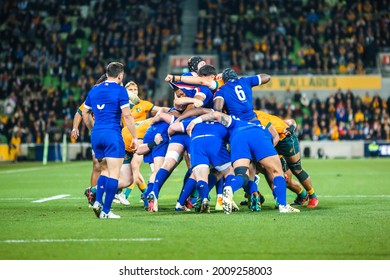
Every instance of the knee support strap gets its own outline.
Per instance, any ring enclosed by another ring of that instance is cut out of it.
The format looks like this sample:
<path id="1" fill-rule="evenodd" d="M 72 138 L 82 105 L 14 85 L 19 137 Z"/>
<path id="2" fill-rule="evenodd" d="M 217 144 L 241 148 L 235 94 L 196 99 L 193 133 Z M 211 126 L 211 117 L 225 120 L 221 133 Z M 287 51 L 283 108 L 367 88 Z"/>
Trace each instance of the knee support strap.
<path id="1" fill-rule="evenodd" d="M 290 164 L 288 164 L 289 167 L 293 173 L 298 179 L 301 182 L 305 181 L 309 176 L 306 171 L 302 169 L 301 162 L 301 160 L 298 160 L 297 162 Z"/>
<path id="2" fill-rule="evenodd" d="M 249 181 L 249 177 L 246 173 L 248 169 L 248 167 L 241 166 L 237 167 L 234 170 L 235 175 L 238 176 L 242 177 L 244 181 L 244 183 L 242 187 L 243 187 L 245 191 L 246 189 Z"/>
<path id="3" fill-rule="evenodd" d="M 304 170 L 303 170 L 298 174 L 296 176 L 300 182 L 304 182 L 309 176 L 309 174 Z"/>
<path id="4" fill-rule="evenodd" d="M 300 158 L 297 162 L 293 163 L 288 163 L 288 166 L 295 175 L 295 171 L 299 171 L 302 170 L 301 162 Z"/>

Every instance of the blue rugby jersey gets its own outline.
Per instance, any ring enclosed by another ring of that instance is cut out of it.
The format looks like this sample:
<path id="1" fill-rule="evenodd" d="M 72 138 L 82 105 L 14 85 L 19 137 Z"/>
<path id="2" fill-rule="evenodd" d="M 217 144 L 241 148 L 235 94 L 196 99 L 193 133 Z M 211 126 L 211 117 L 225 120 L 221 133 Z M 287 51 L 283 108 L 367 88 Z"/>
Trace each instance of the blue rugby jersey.
<path id="1" fill-rule="evenodd" d="M 224 103 L 227 110 L 227 114 L 235 116 L 243 120 L 247 121 L 252 120 L 256 118 L 256 114 L 254 113 L 252 91 L 252 87 L 256 86 L 261 84 L 261 79 L 257 74 L 256 76 L 244 77 L 237 79 L 233 79 L 229 80 L 226 84 L 219 88 L 215 95 L 214 100 L 221 98 L 224 100 Z"/>
<path id="2" fill-rule="evenodd" d="M 122 86 L 114 82 L 107 82 L 107 81 L 93 87 L 89 92 L 85 102 L 85 108 L 90 109 L 93 111 L 95 122 L 94 120 L 94 125 L 93 130 L 109 129 L 113 129 L 116 131 L 121 132 L 121 124 L 122 108 L 130 106 L 128 96 L 126 89 Z"/>

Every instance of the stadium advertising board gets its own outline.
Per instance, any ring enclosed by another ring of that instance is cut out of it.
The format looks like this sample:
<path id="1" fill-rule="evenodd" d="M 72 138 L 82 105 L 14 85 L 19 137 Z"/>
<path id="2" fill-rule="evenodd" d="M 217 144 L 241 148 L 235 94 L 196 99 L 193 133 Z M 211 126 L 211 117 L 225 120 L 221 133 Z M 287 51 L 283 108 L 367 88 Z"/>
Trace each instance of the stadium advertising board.
<path id="1" fill-rule="evenodd" d="M 284 91 L 289 88 L 291 90 L 299 89 L 302 90 L 336 90 L 340 88 L 344 89 L 359 90 L 378 90 L 382 88 L 382 80 L 380 75 L 364 75 L 344 76 L 322 75 L 314 75 L 312 76 L 273 76 L 270 82 L 264 85 L 254 88 L 254 90 L 263 90 Z"/>
<path id="2" fill-rule="evenodd" d="M 390 53 L 381 53 L 379 54 L 380 60 L 381 69 L 382 73 L 390 73 Z"/>
<path id="3" fill-rule="evenodd" d="M 380 59 L 382 66 L 388 67 L 389 69 L 390 65 L 390 53 L 380 53 Z"/>
<path id="4" fill-rule="evenodd" d="M 385 141 L 380 141 L 376 144 L 378 145 L 378 150 L 375 152 L 370 152 L 369 145 L 371 143 L 365 143 L 364 148 L 364 156 L 367 157 L 390 157 L 390 143 L 384 142 Z"/>

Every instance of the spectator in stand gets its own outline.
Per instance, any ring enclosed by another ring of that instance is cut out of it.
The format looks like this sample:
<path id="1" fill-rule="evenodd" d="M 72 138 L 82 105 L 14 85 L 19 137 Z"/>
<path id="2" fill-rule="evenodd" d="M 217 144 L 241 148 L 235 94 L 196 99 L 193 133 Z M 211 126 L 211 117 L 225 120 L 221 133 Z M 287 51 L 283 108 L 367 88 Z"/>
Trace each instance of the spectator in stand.
<path id="1" fill-rule="evenodd" d="M 370 108 L 370 104 L 371 104 L 373 97 L 372 99 L 372 95 L 371 97 L 368 91 L 367 91 L 363 97 L 362 100 L 363 106 L 366 108 Z"/>
<path id="2" fill-rule="evenodd" d="M 387 27 L 388 17 L 385 11 L 390 11 L 389 5 L 385 5 L 385 1 L 365 1 L 364 4 L 347 1 L 339 3 L 335 1 L 275 1 L 265 0 L 260 3 L 247 1 L 234 2 L 227 5 L 222 1 L 210 5 L 208 0 L 199 1 L 200 7 L 204 7 L 198 21 L 198 29 L 201 34 L 194 45 L 199 50 L 205 51 L 211 48 L 220 54 L 221 66 L 232 65 L 240 65 L 242 70 L 269 70 L 284 71 L 289 73 L 297 71 L 309 71 L 317 73 L 341 73 L 364 74 L 376 67 L 376 61 L 371 58 L 376 56 L 379 47 L 387 47 L 390 43 L 390 33 Z M 219 38 L 217 44 L 210 44 L 208 38 Z M 300 44 L 294 47 L 293 40 Z M 224 50 L 222 55 L 222 46 L 228 46 Z M 236 16 L 230 18 L 231 13 Z M 298 19 L 292 22 L 291 18 Z"/>
<path id="3" fill-rule="evenodd" d="M 0 49 L 0 57 L 5 58 L 0 61 L 0 99 L 16 97 L 16 105 L 21 107 L 27 117 L 32 110 L 31 124 L 38 120 L 38 112 L 43 111 L 43 120 L 48 121 L 47 117 L 52 109 L 56 111 L 56 117 L 50 124 L 53 138 L 59 128 L 51 124 L 73 114 L 73 101 L 77 104 L 86 98 L 86 94 L 94 83 L 96 74 L 103 72 L 107 60 L 117 56 L 129 57 L 126 79 L 139 81 L 140 85 L 152 98 L 155 94 L 158 68 L 160 61 L 161 45 L 169 45 L 171 52 L 179 45 L 181 7 L 178 0 L 171 0 L 158 3 L 146 2 L 141 5 L 134 2 L 124 5 L 122 1 L 89 1 L 78 4 L 64 1 L 60 6 L 59 2 L 32 1 L 26 2 L 23 8 L 16 2 L 4 1 L 0 2 L 1 15 L 0 19 L 2 43 Z M 33 127 L 24 133 L 22 139 L 38 134 Z M 117 24 L 106 25 L 106 22 L 115 14 Z M 87 15 L 82 15 L 80 5 L 86 5 L 88 10 Z M 46 123 L 39 135 L 47 132 L 49 128 Z M 81 130 L 81 136 L 87 134 Z M 12 110 L 11 102 L 8 110 Z M 43 12 L 48 15 L 43 17 Z M 50 89 L 55 89 L 54 94 Z M 169 43 L 175 40 L 175 44 Z M 29 106 L 23 106 L 25 102 Z"/>

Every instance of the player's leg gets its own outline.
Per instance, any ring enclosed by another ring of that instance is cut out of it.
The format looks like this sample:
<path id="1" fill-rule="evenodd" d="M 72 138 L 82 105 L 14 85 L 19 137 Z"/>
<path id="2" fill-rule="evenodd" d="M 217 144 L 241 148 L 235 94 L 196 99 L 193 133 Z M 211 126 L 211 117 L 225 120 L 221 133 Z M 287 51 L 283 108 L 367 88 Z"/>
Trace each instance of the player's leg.
<path id="1" fill-rule="evenodd" d="M 282 213 L 299 212 L 299 210 L 294 208 L 287 204 L 286 197 L 286 192 L 287 186 L 282 167 L 280 160 L 278 155 L 269 156 L 264 158 L 259 161 L 264 167 L 273 179 L 273 191 L 276 197 L 279 204 L 279 211 Z"/>
<path id="2" fill-rule="evenodd" d="M 186 173 L 186 175 L 183 181 L 183 186 L 178 200 L 175 209 L 175 211 L 190 211 L 186 204 L 187 204 L 187 199 L 190 199 L 191 194 L 193 193 L 196 188 L 196 184 L 197 184 L 196 180 L 191 168 L 189 168 Z M 192 207 L 192 202 L 191 204 L 191 209 Z"/>
<path id="3" fill-rule="evenodd" d="M 111 206 L 117 190 L 119 181 L 120 171 L 123 162 L 123 158 L 118 158 L 106 157 L 107 167 L 107 176 L 105 188 L 105 197 L 101 214 L 100 213 L 100 218 L 120 218 L 120 216 L 116 215 L 111 212 Z"/>
<path id="4" fill-rule="evenodd" d="M 305 189 L 307 192 L 309 196 L 309 202 L 307 206 L 307 208 L 315 208 L 318 204 L 318 199 L 315 192 L 314 188 L 313 188 L 311 179 L 309 175 L 302 167 L 301 162 L 300 155 L 299 153 L 291 157 L 286 157 L 286 160 L 289 167 L 291 171 L 296 177 Z"/>
<path id="5" fill-rule="evenodd" d="M 153 191 L 153 185 L 152 187 L 152 191 L 147 195 L 148 205 L 148 212 L 158 212 L 158 201 L 156 196 L 154 192 Z M 153 158 L 154 168 L 149 180 L 149 182 L 155 182 L 156 176 L 157 171 L 160 169 L 164 162 L 164 156 L 158 156 Z"/>
<path id="6" fill-rule="evenodd" d="M 158 199 L 159 193 L 163 185 L 170 175 L 173 170 L 177 165 L 184 152 L 184 148 L 185 147 L 180 144 L 174 143 L 169 143 L 167 151 L 165 155 L 165 159 L 162 165 L 159 169 L 156 174 L 156 177 L 154 182 L 153 191 L 156 196 L 157 200 Z"/>
<path id="7" fill-rule="evenodd" d="M 193 172 L 193 173 L 197 182 L 196 187 L 199 193 L 200 198 L 201 202 L 201 207 L 200 212 L 203 213 L 210 213 L 210 202 L 208 198 L 209 194 L 208 178 L 209 172 L 209 165 L 205 164 L 199 164 L 192 168 Z"/>
<path id="8" fill-rule="evenodd" d="M 103 204 L 103 196 L 105 192 L 105 189 L 108 176 L 108 172 L 106 160 L 103 158 L 99 160 L 98 159 L 99 163 L 101 172 L 100 175 L 97 180 L 96 197 L 95 201 L 92 207 L 93 211 L 94 211 L 96 216 L 99 218 Z"/>
<path id="9" fill-rule="evenodd" d="M 92 159 L 93 165 L 91 173 L 90 182 L 90 187 L 86 188 L 84 194 L 87 198 L 88 202 L 92 207 L 96 199 L 96 189 L 97 181 L 100 175 L 101 171 L 100 163 L 99 162 L 95 157 L 93 150 L 92 151 Z"/>
<path id="10" fill-rule="evenodd" d="M 142 194 L 145 192 L 147 187 L 144 179 L 140 171 L 140 167 L 142 163 L 143 157 L 143 155 L 134 154 L 134 155 L 131 161 L 131 167 L 133 174 L 134 179 L 132 184 L 127 188 L 124 191 L 126 198 L 128 198 L 131 192 L 134 188 L 135 184 L 137 185 Z"/>
<path id="11" fill-rule="evenodd" d="M 236 175 L 230 175 L 225 178 L 225 186 L 223 190 L 223 209 L 226 214 L 230 214 L 233 210 L 234 202 L 234 193 L 241 188 L 245 188 L 248 183 L 249 179 L 249 173 L 248 169 L 250 162 L 250 160 L 246 158 L 242 158 L 238 159 L 235 159 L 233 163 L 234 173 Z"/>
<path id="12" fill-rule="evenodd" d="M 302 166 L 300 153 L 299 146 L 299 142 L 297 137 L 294 133 L 290 138 L 289 136 L 290 144 L 289 142 L 291 153 L 285 154 L 284 153 L 284 157 L 286 161 L 288 166 L 291 170 L 294 175 L 299 181 L 305 189 L 309 195 L 309 200 L 307 208 L 313 208 L 317 207 L 318 203 L 318 199 L 314 190 L 311 179 L 308 173 L 304 170 Z"/>
<path id="13" fill-rule="evenodd" d="M 125 194 L 121 190 L 127 187 L 133 183 L 133 174 L 131 166 L 131 162 L 133 155 L 134 154 L 126 151 L 126 154 L 122 165 L 120 169 L 120 175 L 118 184 L 118 188 L 114 201 L 116 200 L 120 203 L 124 205 L 130 205 L 130 203 L 125 196 Z"/>

